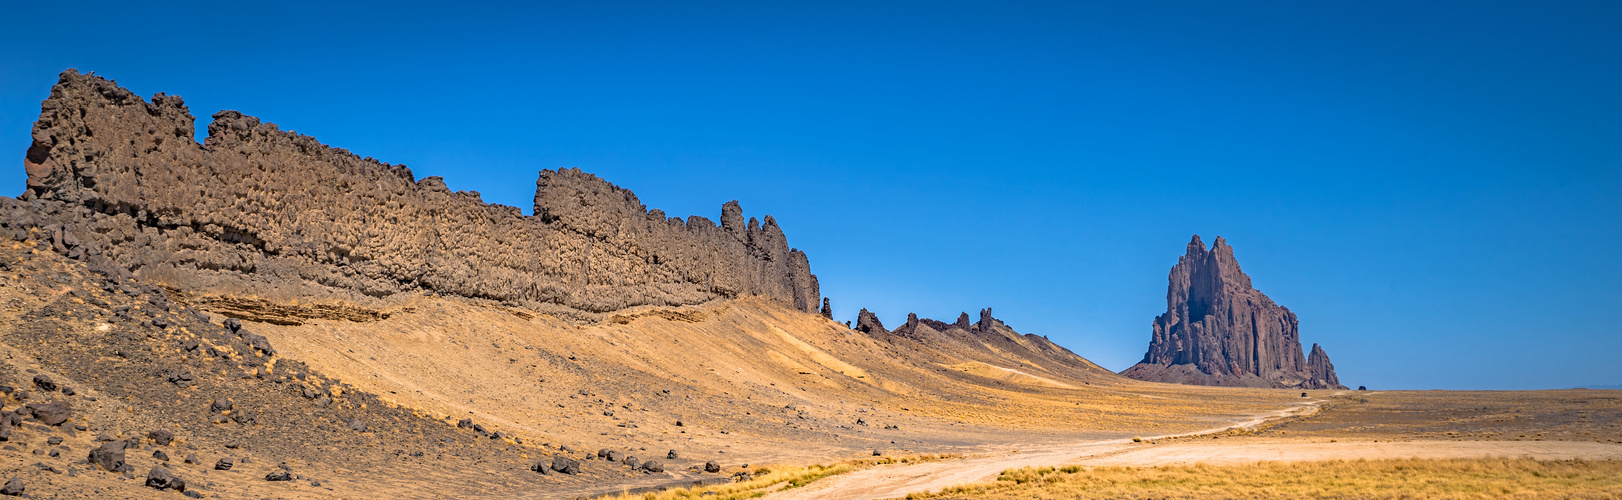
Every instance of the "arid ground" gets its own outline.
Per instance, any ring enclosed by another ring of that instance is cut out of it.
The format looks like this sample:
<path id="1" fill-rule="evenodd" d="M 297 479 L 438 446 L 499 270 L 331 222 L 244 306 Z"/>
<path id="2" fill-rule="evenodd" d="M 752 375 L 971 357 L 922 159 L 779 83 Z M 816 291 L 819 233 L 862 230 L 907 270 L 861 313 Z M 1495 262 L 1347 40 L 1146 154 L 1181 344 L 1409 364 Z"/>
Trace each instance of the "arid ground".
<path id="1" fill-rule="evenodd" d="M 157 285 L 98 273 L 24 241 L 0 246 L 1 359 L 7 411 L 21 404 L 67 401 L 72 416 L 57 426 L 21 414 L 0 452 L 5 475 L 19 478 L 32 495 L 67 498 L 166 498 L 180 493 L 145 487 L 146 472 L 161 464 L 186 481 L 190 494 L 223 498 L 567 498 L 730 482 L 778 467 L 852 461 L 849 470 L 792 488 L 769 484 L 769 498 L 885 498 L 986 482 L 1015 467 L 1219 465 L 1275 461 L 1491 457 L 1599 461 L 1622 459 L 1622 391 L 1448 392 L 1282 390 L 1196 387 L 1133 381 L 1084 363 L 1065 370 L 1005 341 L 876 339 L 814 315 L 747 298 L 695 307 L 633 310 L 599 324 L 581 324 L 469 299 L 424 296 L 371 321 L 301 317 L 296 321 L 245 321 L 241 331 L 264 335 L 276 353 L 267 356 L 188 296 Z M 128 474 L 106 472 L 87 462 L 89 451 L 111 441 L 127 441 Z M 657 474 L 596 458 L 598 449 L 664 463 Z M 579 475 L 531 470 L 560 456 L 580 460 Z M 157 429 L 177 436 L 165 445 L 147 436 Z M 886 457 L 936 457 L 886 465 Z M 50 377 L 54 391 L 35 383 L 38 374 Z M 222 457 L 234 460 L 231 470 L 215 470 Z M 210 406 L 223 398 L 234 406 L 219 412 Z M 267 481 L 282 470 L 295 480 Z M 457 426 L 465 418 L 484 431 Z"/>

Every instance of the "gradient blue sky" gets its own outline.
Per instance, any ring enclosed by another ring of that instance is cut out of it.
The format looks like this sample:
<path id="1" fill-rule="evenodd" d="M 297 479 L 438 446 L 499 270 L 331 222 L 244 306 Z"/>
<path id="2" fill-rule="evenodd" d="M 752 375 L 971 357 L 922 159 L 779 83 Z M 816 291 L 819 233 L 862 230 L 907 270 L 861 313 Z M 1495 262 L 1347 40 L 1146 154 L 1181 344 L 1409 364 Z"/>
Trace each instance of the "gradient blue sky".
<path id="1" fill-rule="evenodd" d="M 635 191 L 650 207 L 717 218 L 722 202 L 738 198 L 749 216 L 773 214 L 810 261 L 841 320 L 865 306 L 893 326 L 910 311 L 944 320 L 988 305 L 1019 331 L 1043 334 L 1110 369 L 1123 369 L 1142 358 L 1153 317 L 1165 308 L 1166 276 L 1192 234 L 1227 237 L 1257 287 L 1299 315 L 1304 342 L 1324 344 L 1345 383 L 1376 388 L 1519 389 L 1622 383 L 1622 235 L 1622 2 L 1262 2 L 846 3 L 821 1 L 491 6 L 266 2 L 254 8 L 229 3 L 9 3 L 0 24 L 0 157 L 14 158 L 0 173 L 0 194 L 21 193 L 28 130 L 59 71 L 71 67 L 98 72 L 143 95 L 161 91 L 184 96 L 202 126 L 217 109 L 235 109 L 361 154 L 395 162 L 529 212 L 537 169 L 577 166 Z"/>

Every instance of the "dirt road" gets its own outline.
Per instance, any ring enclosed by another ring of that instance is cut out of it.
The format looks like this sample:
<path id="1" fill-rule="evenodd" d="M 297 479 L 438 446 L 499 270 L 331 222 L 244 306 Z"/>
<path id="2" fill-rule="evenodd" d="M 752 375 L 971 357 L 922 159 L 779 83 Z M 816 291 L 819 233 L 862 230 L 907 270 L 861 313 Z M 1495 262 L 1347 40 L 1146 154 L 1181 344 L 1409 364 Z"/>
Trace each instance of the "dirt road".
<path id="1" fill-rule="evenodd" d="M 1159 444 L 1138 444 L 1126 439 L 1063 443 L 1051 447 L 1006 452 L 949 461 L 878 467 L 829 478 L 800 489 L 777 492 L 765 498 L 777 500 L 826 500 L 896 498 L 910 493 L 932 491 L 953 485 L 994 480 L 1001 471 L 1016 467 L 1078 464 L 1092 466 L 1150 466 L 1201 463 L 1246 463 L 1265 460 L 1308 460 L 1410 458 L 1524 457 L 1547 460 L 1578 458 L 1588 460 L 1622 459 L 1622 444 L 1568 441 L 1448 441 L 1432 440 L 1331 442 L 1327 439 L 1217 440 L 1183 440 Z M 1170 436 L 1147 436 L 1150 440 L 1216 433 L 1230 429 L 1252 427 L 1271 419 L 1314 412 L 1323 400 L 1313 400 L 1224 427 Z"/>
<path id="2" fill-rule="evenodd" d="M 764 497 L 775 500 L 813 500 L 864 499 L 903 497 L 909 493 L 938 490 L 948 486 L 994 479 L 1004 469 L 1028 466 L 1042 466 L 1074 462 L 1079 458 L 1107 454 L 1134 446 L 1130 438 L 1068 443 L 1043 448 L 1013 451 L 947 461 L 877 467 L 828 478 L 802 488 L 778 492 Z M 1323 400 L 1311 400 L 1229 425 L 1191 433 L 1145 437 L 1155 439 L 1204 434 L 1254 426 L 1270 419 L 1313 412 Z"/>

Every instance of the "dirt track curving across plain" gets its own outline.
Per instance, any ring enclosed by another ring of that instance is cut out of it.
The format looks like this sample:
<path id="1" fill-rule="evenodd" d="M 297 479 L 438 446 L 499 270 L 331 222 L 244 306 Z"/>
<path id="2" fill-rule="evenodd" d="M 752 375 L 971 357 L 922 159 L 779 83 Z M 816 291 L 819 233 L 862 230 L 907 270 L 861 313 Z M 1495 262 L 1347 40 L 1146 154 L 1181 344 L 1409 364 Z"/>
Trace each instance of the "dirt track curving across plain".
<path id="1" fill-rule="evenodd" d="M 1004 452 L 946 461 L 876 467 L 825 479 L 802 488 L 777 492 L 764 498 L 779 500 L 814 500 L 863 499 L 903 497 L 910 493 L 938 490 L 950 486 L 994 479 L 1001 471 L 1012 468 L 1072 463 L 1082 458 L 1106 455 L 1130 449 L 1134 444 L 1131 439 L 1115 439 L 1066 443 L 1042 448 Z M 1272 419 L 1306 414 L 1315 410 L 1325 400 L 1315 399 L 1224 426 L 1191 433 L 1145 437 L 1152 440 L 1199 435 L 1252 427 Z"/>
<path id="2" fill-rule="evenodd" d="M 1171 439 L 1222 433 L 1232 429 L 1250 429 L 1270 420 L 1314 416 L 1326 400 L 1314 399 L 1230 425 L 1198 432 L 1163 436 L 1147 436 L 1142 444 L 1125 439 L 1072 442 L 1041 448 L 982 455 L 959 460 L 876 467 L 826 479 L 805 488 L 778 492 L 765 498 L 784 500 L 820 500 L 896 498 L 912 493 L 932 492 L 951 486 L 994 480 L 1004 470 L 1021 467 L 1069 465 L 1142 467 L 1168 465 L 1253 463 L 1259 461 L 1301 461 L 1411 458 L 1428 459 L 1499 457 L 1530 458 L 1540 460 L 1622 460 L 1622 443 L 1559 440 L 1547 441 L 1484 441 L 1424 439 L 1330 439 L 1322 437 L 1197 439 Z"/>

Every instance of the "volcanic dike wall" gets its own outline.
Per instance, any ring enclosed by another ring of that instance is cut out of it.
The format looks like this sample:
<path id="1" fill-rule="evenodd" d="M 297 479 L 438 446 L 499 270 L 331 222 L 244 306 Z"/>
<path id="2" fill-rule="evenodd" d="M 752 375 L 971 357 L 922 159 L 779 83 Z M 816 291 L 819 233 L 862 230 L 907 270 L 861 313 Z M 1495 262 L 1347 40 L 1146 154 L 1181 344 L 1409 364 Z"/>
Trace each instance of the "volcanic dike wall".
<path id="1" fill-rule="evenodd" d="M 67 70 L 45 100 L 26 155 L 27 189 L 18 199 L 0 198 L 0 215 L 18 238 L 29 228 L 42 228 L 58 251 L 93 264 L 127 271 L 186 291 L 281 301 L 335 298 L 371 305 L 403 293 L 426 292 L 492 300 L 548 310 L 601 313 L 642 305 L 684 305 L 748 295 L 766 296 L 803 311 L 816 312 L 819 289 L 804 252 L 788 247 L 785 236 L 772 217 L 745 220 L 736 200 L 723 205 L 719 225 L 704 217 L 675 218 L 645 207 L 632 192 L 577 169 L 541 170 L 531 217 L 514 207 L 484 203 L 476 192 L 450 191 L 438 176 L 416 180 L 409 169 L 356 155 L 234 111 L 216 113 L 202 145 L 194 140 L 194 118 L 178 96 L 154 95 L 150 102 L 106 79 Z"/>

